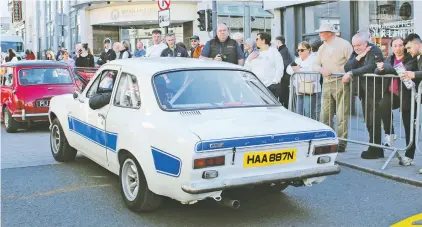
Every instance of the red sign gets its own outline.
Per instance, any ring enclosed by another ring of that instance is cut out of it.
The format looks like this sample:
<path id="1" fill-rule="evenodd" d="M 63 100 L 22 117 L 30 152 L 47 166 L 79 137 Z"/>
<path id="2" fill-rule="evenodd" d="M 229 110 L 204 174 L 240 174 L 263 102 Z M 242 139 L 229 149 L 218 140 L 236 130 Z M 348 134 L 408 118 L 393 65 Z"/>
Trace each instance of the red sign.
<path id="1" fill-rule="evenodd" d="M 170 4 L 171 0 L 158 0 L 158 6 L 160 10 L 166 10 L 170 8 Z"/>
<path id="2" fill-rule="evenodd" d="M 14 0 L 13 2 L 12 17 L 13 23 L 20 22 L 21 22 L 23 18 L 22 17 L 22 8 L 21 1 L 19 0 Z"/>

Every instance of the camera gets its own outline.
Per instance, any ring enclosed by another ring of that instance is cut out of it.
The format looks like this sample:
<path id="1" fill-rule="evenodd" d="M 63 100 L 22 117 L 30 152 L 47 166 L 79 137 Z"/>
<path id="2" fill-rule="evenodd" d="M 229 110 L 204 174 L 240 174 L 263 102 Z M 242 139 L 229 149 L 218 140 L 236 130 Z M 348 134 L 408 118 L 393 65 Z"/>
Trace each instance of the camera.
<path id="1" fill-rule="evenodd" d="M 217 57 L 221 57 L 223 60 L 223 61 L 227 59 L 228 58 L 226 54 L 218 54 Z"/>

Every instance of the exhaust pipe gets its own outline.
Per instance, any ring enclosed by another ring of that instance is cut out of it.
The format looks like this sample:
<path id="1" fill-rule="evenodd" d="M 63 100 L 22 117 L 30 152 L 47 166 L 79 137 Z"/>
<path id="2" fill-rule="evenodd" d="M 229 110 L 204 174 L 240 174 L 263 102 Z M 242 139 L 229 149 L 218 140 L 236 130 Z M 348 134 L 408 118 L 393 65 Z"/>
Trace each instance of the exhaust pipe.
<path id="1" fill-rule="evenodd" d="M 240 201 L 236 200 L 232 200 L 223 198 L 220 202 L 219 200 L 219 204 L 221 204 L 221 205 L 229 207 L 233 209 L 238 209 L 240 206 Z"/>

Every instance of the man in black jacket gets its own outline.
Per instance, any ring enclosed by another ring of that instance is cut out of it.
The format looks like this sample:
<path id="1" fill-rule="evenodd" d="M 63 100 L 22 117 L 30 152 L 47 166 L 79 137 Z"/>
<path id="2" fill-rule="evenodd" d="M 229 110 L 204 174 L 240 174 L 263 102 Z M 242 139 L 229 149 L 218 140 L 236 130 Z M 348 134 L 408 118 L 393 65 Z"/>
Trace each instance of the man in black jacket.
<path id="1" fill-rule="evenodd" d="M 277 48 L 280 54 L 282 55 L 284 67 L 284 75 L 281 80 L 280 84 L 281 88 L 279 102 L 286 108 L 288 108 L 289 96 L 290 92 L 289 91 L 290 77 L 291 75 L 286 74 L 286 70 L 289 64 L 293 62 L 292 58 L 286 45 L 285 44 L 285 39 L 283 36 L 280 36 L 276 37 L 276 42 Z"/>
<path id="2" fill-rule="evenodd" d="M 362 76 L 365 74 L 374 72 L 377 66 L 376 63 L 384 60 L 382 52 L 377 46 L 368 42 L 369 38 L 366 33 L 359 33 L 352 37 L 352 43 L 354 50 L 348 61 L 344 67 L 346 73 L 343 77 L 343 83 L 349 83 L 351 79 L 356 80 L 356 85 L 359 84 L 359 96 L 361 100 L 367 127 L 370 138 L 370 143 L 381 144 L 381 120 L 378 115 L 377 107 L 382 95 L 382 78 L 377 78 L 374 83 L 374 78 Z M 383 149 L 370 146 L 367 151 L 362 152 L 361 157 L 365 159 L 371 159 L 382 158 L 384 157 L 384 153 Z M 344 102 L 349 102 L 349 100 L 344 100 Z"/>
<path id="3" fill-rule="evenodd" d="M 176 40 L 175 35 L 174 33 L 170 33 L 166 35 L 166 41 L 168 48 L 164 49 L 161 54 L 160 56 L 163 57 L 189 57 L 189 56 L 186 49 L 182 47 L 180 47 L 176 45 Z"/>
<path id="4" fill-rule="evenodd" d="M 102 65 L 108 62 L 116 59 L 116 55 L 115 51 L 110 48 L 111 40 L 108 38 L 107 37 L 104 41 L 104 50 L 101 54 L 100 57 L 97 62 L 98 65 Z"/>

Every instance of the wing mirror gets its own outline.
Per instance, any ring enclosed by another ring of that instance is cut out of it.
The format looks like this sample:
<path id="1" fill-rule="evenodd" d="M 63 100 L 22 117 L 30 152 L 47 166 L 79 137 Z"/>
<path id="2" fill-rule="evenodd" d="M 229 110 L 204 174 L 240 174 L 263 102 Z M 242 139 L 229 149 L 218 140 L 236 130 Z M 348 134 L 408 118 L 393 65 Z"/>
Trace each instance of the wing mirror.
<path id="1" fill-rule="evenodd" d="M 76 99 L 78 98 L 80 93 L 78 91 L 74 91 L 73 94 L 73 98 Z"/>
<path id="2" fill-rule="evenodd" d="M 89 100 L 89 107 L 94 110 L 99 109 L 100 109 L 105 106 L 109 104 L 111 99 L 111 93 L 102 93 L 92 96 Z"/>

